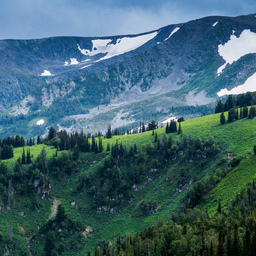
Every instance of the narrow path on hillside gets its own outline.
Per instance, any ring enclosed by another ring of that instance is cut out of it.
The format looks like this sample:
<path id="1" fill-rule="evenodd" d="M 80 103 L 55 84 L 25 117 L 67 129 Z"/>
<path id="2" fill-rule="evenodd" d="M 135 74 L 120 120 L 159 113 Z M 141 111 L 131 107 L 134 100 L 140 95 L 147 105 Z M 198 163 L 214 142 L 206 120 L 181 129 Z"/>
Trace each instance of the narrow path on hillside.
<path id="1" fill-rule="evenodd" d="M 57 214 L 57 210 L 59 205 L 60 205 L 60 202 L 55 198 L 54 198 L 52 210 L 50 215 L 48 219 L 49 220 Z"/>

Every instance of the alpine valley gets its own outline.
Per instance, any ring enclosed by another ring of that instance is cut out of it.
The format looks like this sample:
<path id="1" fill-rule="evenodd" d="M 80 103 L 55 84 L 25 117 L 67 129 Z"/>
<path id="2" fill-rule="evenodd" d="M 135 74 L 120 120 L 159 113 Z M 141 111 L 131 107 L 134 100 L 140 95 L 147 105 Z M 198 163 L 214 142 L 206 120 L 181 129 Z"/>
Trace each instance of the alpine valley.
<path id="1" fill-rule="evenodd" d="M 121 256 L 127 255 L 214 256 L 256 256 L 256 133 L 255 129 L 256 121 L 256 19 L 255 15 L 235 17 L 209 17 L 182 24 L 171 25 L 145 34 L 94 38 L 62 37 L 33 40 L 0 40 L 0 106 L 1 110 L 0 123 L 0 254 L 14 256 L 18 255 Z M 178 123 L 173 120 L 164 127 L 156 123 L 167 118 L 178 117 Z M 142 129 L 132 133 L 131 128 L 142 124 Z M 118 128 L 125 128 L 126 134 L 119 134 Z"/>

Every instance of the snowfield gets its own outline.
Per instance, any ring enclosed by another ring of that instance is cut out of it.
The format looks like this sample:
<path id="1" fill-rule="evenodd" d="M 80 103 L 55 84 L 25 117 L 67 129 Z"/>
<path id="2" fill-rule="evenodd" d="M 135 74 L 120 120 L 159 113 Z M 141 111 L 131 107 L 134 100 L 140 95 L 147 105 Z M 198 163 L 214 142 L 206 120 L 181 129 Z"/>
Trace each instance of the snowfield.
<path id="1" fill-rule="evenodd" d="M 218 21 L 216 22 L 211 26 L 214 27 L 218 24 Z"/>
<path id="2" fill-rule="evenodd" d="M 99 60 L 98 61 L 107 59 L 129 52 L 138 48 L 154 38 L 157 34 L 159 32 L 154 32 L 152 33 L 135 37 L 125 37 L 117 39 L 116 44 L 114 44 L 112 39 L 102 39 L 92 40 L 92 49 L 91 51 L 87 49 L 82 49 L 78 44 L 78 48 L 80 52 L 84 55 L 89 56 L 93 56 L 99 54 L 107 54 Z"/>
<path id="3" fill-rule="evenodd" d="M 226 95 L 237 95 L 243 93 L 249 92 L 253 92 L 256 91 L 256 73 L 255 73 L 247 79 L 243 85 L 240 85 L 234 88 L 229 91 L 226 88 L 219 91 L 217 94 L 220 97 Z"/>
<path id="4" fill-rule="evenodd" d="M 51 72 L 46 70 L 44 70 L 44 72 L 40 75 L 43 76 L 52 76 Z"/>
<path id="5" fill-rule="evenodd" d="M 224 64 L 217 70 L 217 74 L 220 75 L 223 71 L 226 68 L 227 64 L 231 64 L 239 59 L 244 56 L 251 53 L 256 53 L 256 33 L 251 32 L 249 29 L 247 29 L 243 31 L 239 37 L 234 36 L 234 30 L 232 35 L 230 36 L 230 40 L 226 43 L 223 45 L 219 45 L 218 48 L 219 55 L 225 60 L 225 64 Z"/>
<path id="6" fill-rule="evenodd" d="M 79 64 L 79 63 L 76 58 L 70 58 L 70 64 L 69 61 L 65 61 L 64 66 L 72 65 L 76 65 Z"/>
<path id="7" fill-rule="evenodd" d="M 180 28 L 178 27 L 174 29 L 169 36 L 169 37 L 164 40 L 165 41 L 166 41 L 170 38 L 171 38 L 172 35 L 177 32 Z"/>
<path id="8" fill-rule="evenodd" d="M 44 119 L 41 119 L 37 121 L 36 124 L 36 125 L 40 125 L 44 124 L 45 120 L 44 122 Z"/>

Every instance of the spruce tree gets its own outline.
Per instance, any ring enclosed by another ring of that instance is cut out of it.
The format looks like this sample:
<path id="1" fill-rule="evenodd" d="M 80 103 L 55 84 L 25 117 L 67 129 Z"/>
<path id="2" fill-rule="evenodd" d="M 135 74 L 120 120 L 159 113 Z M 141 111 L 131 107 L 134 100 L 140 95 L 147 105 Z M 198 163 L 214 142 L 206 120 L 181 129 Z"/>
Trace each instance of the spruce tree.
<path id="1" fill-rule="evenodd" d="M 221 203 L 219 201 L 218 205 L 218 209 L 217 210 L 220 215 L 222 212 L 221 207 Z"/>
<path id="2" fill-rule="evenodd" d="M 110 151 L 110 144 L 108 142 L 107 147 L 107 151 Z"/>
<path id="3" fill-rule="evenodd" d="M 99 152 L 102 152 L 103 150 L 102 140 L 99 136 Z"/>
<path id="4" fill-rule="evenodd" d="M 142 133 L 144 133 L 146 131 L 144 123 L 144 122 L 143 120 L 142 127 Z"/>
<path id="5" fill-rule="evenodd" d="M 166 127 L 165 131 L 167 134 L 170 133 L 170 129 L 168 121 Z"/>
<path id="6" fill-rule="evenodd" d="M 253 105 L 250 109 L 248 118 L 253 119 L 256 115 L 256 110 L 254 106 Z"/>
<path id="7" fill-rule="evenodd" d="M 224 111 L 224 104 L 220 101 L 222 100 L 219 100 L 215 109 L 215 113 L 220 113 Z"/>
<path id="8" fill-rule="evenodd" d="M 216 256 L 225 256 L 225 250 L 224 248 L 223 235 L 221 230 L 219 233 L 219 235 L 217 249 Z"/>
<path id="9" fill-rule="evenodd" d="M 240 241 L 238 231 L 238 225 L 236 224 L 235 223 L 234 232 L 232 244 L 232 255 L 235 256 L 241 256 L 240 249 L 241 249 L 240 245 Z"/>
<path id="10" fill-rule="evenodd" d="M 98 152 L 98 148 L 97 141 L 95 143 L 95 150 L 94 151 L 96 155 Z"/>
<path id="11" fill-rule="evenodd" d="M 27 164 L 30 164 L 31 162 L 30 149 L 27 149 Z"/>
<path id="12" fill-rule="evenodd" d="M 22 160 L 22 164 L 25 164 L 26 162 L 25 151 L 23 146 Z"/>
<path id="13" fill-rule="evenodd" d="M 248 107 L 246 106 L 244 107 L 243 108 L 243 118 L 247 118 L 248 116 Z"/>
<path id="14" fill-rule="evenodd" d="M 179 121 L 178 135 L 180 135 L 182 133 L 181 124 Z"/>
<path id="15" fill-rule="evenodd" d="M 220 116 L 220 121 L 221 125 L 224 125 L 226 122 L 225 116 L 223 112 L 222 112 Z"/>
<path id="16" fill-rule="evenodd" d="M 158 139 L 157 132 L 155 132 L 155 137 L 154 142 L 156 143 Z"/>
<path id="17" fill-rule="evenodd" d="M 112 138 L 112 135 L 111 126 L 109 123 L 106 135 L 106 138 Z"/>

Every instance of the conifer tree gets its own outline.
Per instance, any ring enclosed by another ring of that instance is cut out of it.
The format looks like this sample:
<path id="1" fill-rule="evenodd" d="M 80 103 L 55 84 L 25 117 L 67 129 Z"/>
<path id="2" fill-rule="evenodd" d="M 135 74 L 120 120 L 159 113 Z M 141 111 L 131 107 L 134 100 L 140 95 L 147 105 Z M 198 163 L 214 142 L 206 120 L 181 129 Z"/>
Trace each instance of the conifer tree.
<path id="1" fill-rule="evenodd" d="M 106 135 L 106 138 L 112 138 L 112 135 L 111 126 L 109 123 Z"/>
<path id="2" fill-rule="evenodd" d="M 253 105 L 250 109 L 248 118 L 253 119 L 256 115 L 256 110 L 254 106 Z"/>
<path id="3" fill-rule="evenodd" d="M 217 210 L 220 215 L 222 213 L 221 208 L 221 203 L 219 201 L 218 205 L 218 209 Z"/>
<path id="4" fill-rule="evenodd" d="M 238 231 L 238 225 L 236 224 L 235 223 L 234 232 L 232 246 L 232 255 L 235 256 L 241 256 L 240 251 L 241 247 L 240 246 L 240 241 Z"/>
<path id="5" fill-rule="evenodd" d="M 158 139 L 157 132 L 155 132 L 155 137 L 154 142 L 156 143 Z"/>
<path id="6" fill-rule="evenodd" d="M 25 150 L 23 146 L 22 160 L 22 164 L 25 164 L 26 163 Z"/>
<path id="7" fill-rule="evenodd" d="M 96 145 L 95 141 L 95 137 L 93 135 L 92 137 L 92 144 L 91 149 L 94 153 L 95 151 L 95 145 Z"/>
<path id="8" fill-rule="evenodd" d="M 220 113 L 224 111 L 224 104 L 220 101 L 222 100 L 219 100 L 215 109 L 215 113 Z"/>
<path id="9" fill-rule="evenodd" d="M 108 142 L 107 147 L 107 151 L 110 151 L 110 144 Z"/>
<path id="10" fill-rule="evenodd" d="M 27 164 L 30 164 L 31 162 L 30 149 L 27 149 Z"/>
<path id="11" fill-rule="evenodd" d="M 243 108 L 243 118 L 247 118 L 248 116 L 248 107 L 246 106 L 244 107 Z"/>
<path id="12" fill-rule="evenodd" d="M 73 159 L 74 161 L 78 160 L 79 156 L 79 152 L 80 154 L 79 149 L 79 148 L 77 144 L 76 144 L 73 149 L 72 151 L 73 153 Z"/>
<path id="13" fill-rule="evenodd" d="M 240 119 L 244 118 L 243 117 L 243 108 L 238 109 L 240 110 Z"/>
<path id="14" fill-rule="evenodd" d="M 165 133 L 168 133 L 166 134 L 170 133 L 170 129 L 168 121 L 165 129 Z"/>
<path id="15" fill-rule="evenodd" d="M 144 123 L 144 122 L 143 120 L 142 127 L 142 133 L 146 131 Z"/>
<path id="16" fill-rule="evenodd" d="M 223 238 L 222 231 L 220 231 L 219 234 L 217 249 L 216 256 L 225 256 L 225 252 L 224 247 Z"/>
<path id="17" fill-rule="evenodd" d="M 96 155 L 98 152 L 98 148 L 97 141 L 95 143 L 95 150 L 94 151 Z"/>
<path id="18" fill-rule="evenodd" d="M 220 121 L 221 125 L 224 125 L 226 121 L 224 113 L 222 112 L 220 116 Z"/>
<path id="19" fill-rule="evenodd" d="M 99 136 L 99 152 L 102 152 L 103 150 L 102 140 Z"/>
<path id="20" fill-rule="evenodd" d="M 169 130 L 170 128 L 170 132 L 177 132 L 177 124 L 175 120 L 171 120 L 170 126 Z"/>
<path id="21" fill-rule="evenodd" d="M 178 135 L 180 135 L 182 133 L 181 124 L 179 121 Z"/>

